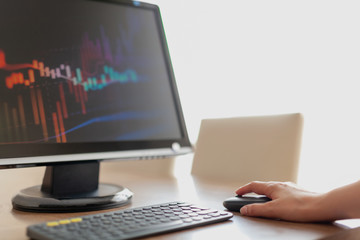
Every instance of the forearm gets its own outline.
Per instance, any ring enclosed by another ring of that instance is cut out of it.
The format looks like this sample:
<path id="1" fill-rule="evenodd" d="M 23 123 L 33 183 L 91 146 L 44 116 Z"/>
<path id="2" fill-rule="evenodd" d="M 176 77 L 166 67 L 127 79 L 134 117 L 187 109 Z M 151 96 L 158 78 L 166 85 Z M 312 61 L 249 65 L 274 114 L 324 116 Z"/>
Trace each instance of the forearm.
<path id="1" fill-rule="evenodd" d="M 333 190 L 325 194 L 320 202 L 321 206 L 320 208 L 326 210 L 329 215 L 330 220 L 346 219 L 351 218 L 360 218 L 360 181 L 347 185 Z"/>

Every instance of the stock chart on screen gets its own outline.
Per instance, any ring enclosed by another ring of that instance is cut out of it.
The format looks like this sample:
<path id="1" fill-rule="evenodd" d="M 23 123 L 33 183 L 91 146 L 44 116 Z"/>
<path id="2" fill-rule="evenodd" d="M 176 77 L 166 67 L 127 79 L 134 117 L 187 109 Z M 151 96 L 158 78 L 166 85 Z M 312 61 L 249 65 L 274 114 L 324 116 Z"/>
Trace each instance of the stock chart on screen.
<path id="1" fill-rule="evenodd" d="M 182 135 L 177 126 L 172 126 L 177 118 L 174 108 L 174 99 L 168 94 L 170 87 L 169 78 L 157 26 L 146 19 L 154 17 L 152 12 L 144 13 L 145 9 L 125 9 L 120 6 L 109 5 L 92 2 L 85 4 L 81 1 L 52 1 L 36 0 L 30 2 L 16 0 L 8 3 L 0 9 L 0 144 L 39 143 L 65 143 L 95 141 L 123 141 L 140 140 L 149 138 L 162 139 L 172 138 Z"/>

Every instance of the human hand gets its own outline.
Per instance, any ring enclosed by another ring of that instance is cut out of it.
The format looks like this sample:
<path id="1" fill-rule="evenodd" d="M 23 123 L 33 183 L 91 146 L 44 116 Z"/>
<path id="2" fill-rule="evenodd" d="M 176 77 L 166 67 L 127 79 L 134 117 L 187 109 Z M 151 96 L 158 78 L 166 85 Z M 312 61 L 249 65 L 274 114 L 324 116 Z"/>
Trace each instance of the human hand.
<path id="1" fill-rule="evenodd" d="M 323 203 L 324 194 L 315 193 L 304 190 L 292 183 L 274 182 L 261 182 L 255 181 L 239 188 L 235 193 L 239 195 L 242 195 L 253 192 L 258 194 L 265 195 L 273 200 L 270 202 L 259 204 L 250 204 L 242 207 L 240 211 L 242 215 L 246 216 L 272 218 L 298 222 L 309 222 L 330 221 L 334 218 L 331 214 L 332 209 L 328 209 Z"/>

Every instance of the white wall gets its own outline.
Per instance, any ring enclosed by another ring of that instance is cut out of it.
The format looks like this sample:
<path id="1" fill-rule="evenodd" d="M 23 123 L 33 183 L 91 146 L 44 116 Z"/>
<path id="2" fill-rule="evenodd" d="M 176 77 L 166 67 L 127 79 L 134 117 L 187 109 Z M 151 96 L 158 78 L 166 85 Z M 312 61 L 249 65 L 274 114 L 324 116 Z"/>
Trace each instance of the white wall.
<path id="1" fill-rule="evenodd" d="M 305 119 L 305 124 L 299 181 L 304 187 L 316 190 L 325 190 L 360 179 L 359 162 L 360 156 L 360 1 L 335 0 L 246 0 L 192 0 L 147 0 L 160 6 L 183 108 L 191 140 L 195 143 L 201 118 L 272 114 L 292 112 L 303 112 Z"/>

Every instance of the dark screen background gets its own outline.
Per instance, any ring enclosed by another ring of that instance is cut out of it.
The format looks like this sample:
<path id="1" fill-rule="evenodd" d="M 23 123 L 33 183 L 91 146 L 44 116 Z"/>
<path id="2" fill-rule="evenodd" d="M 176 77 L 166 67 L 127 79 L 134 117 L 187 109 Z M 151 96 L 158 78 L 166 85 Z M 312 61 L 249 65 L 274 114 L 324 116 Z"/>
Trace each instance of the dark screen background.
<path id="1" fill-rule="evenodd" d="M 150 10 L 109 3 L 75 0 L 56 1 L 50 0 L 13 0 L 0 3 L 0 144 L 44 143 L 69 143 L 175 139 L 182 137 L 167 67 L 155 14 Z"/>

